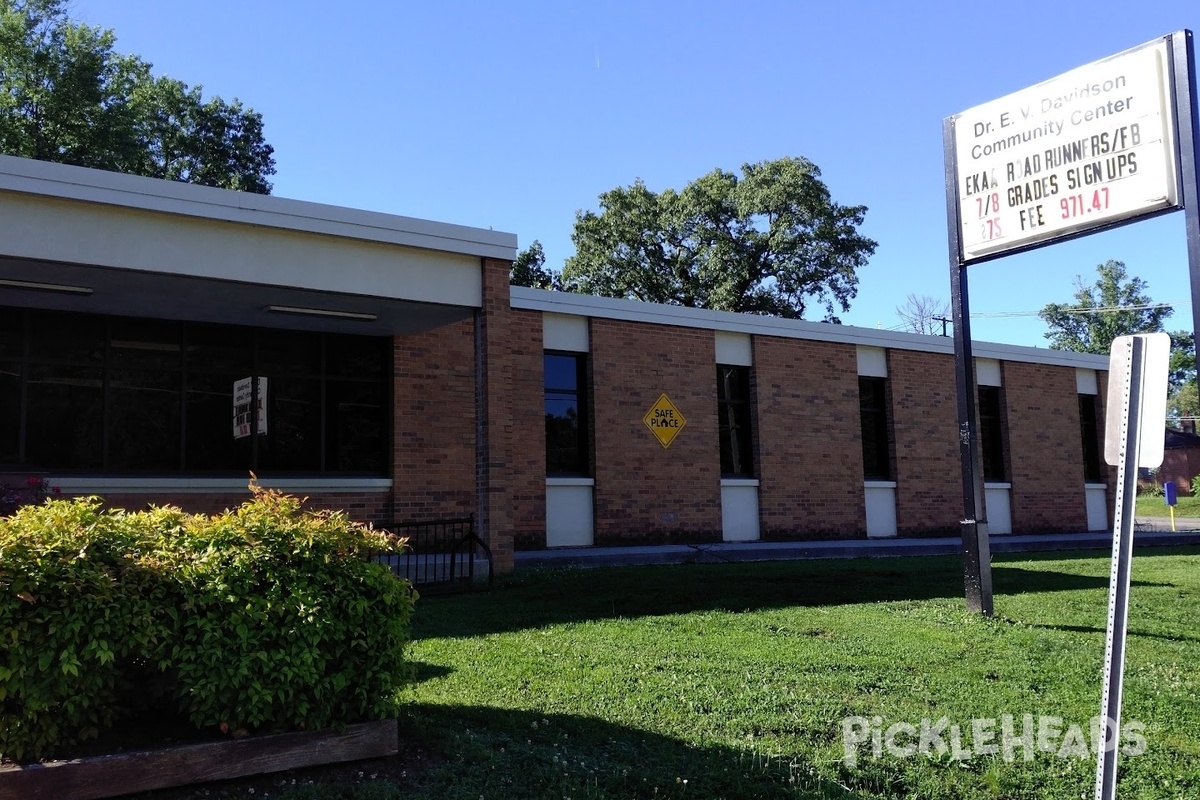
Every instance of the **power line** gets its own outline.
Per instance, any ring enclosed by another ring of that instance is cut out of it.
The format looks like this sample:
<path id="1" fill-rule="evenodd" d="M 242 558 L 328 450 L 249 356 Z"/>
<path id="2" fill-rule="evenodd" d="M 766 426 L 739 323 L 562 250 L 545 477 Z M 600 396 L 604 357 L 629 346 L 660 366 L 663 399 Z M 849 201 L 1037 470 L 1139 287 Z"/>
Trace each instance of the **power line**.
<path id="1" fill-rule="evenodd" d="M 1065 307 L 1058 310 L 1066 313 L 1083 315 L 1127 311 L 1140 311 L 1191 306 L 1191 299 L 1133 305 L 1096 307 Z M 1041 310 L 1036 311 L 1005 311 L 977 312 L 973 311 L 970 315 L 972 319 L 990 319 L 1036 317 L 1040 315 Z M 881 329 L 891 331 L 911 331 L 908 322 Z M 931 317 L 931 319 L 942 323 L 944 337 L 947 323 L 951 322 L 948 318 L 936 317 Z"/>
<path id="2" fill-rule="evenodd" d="M 1191 306 L 1191 300 L 1121 306 L 1093 307 L 1068 307 L 1058 309 L 1061 311 L 1074 314 L 1092 314 L 1125 311 L 1131 311 L 1150 310 L 1164 308 L 1174 308 L 1178 306 Z M 1011 311 L 971 312 L 971 318 L 997 318 L 1038 316 L 1042 311 Z"/>

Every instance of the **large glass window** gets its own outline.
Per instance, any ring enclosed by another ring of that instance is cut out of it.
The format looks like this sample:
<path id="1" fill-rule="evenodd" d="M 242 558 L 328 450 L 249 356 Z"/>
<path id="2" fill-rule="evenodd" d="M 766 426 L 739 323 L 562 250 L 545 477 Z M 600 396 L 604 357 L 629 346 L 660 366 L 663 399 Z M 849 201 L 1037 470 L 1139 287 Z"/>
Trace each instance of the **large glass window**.
<path id="1" fill-rule="evenodd" d="M 860 414 L 864 475 L 865 479 L 887 480 L 892 477 L 888 430 L 887 397 L 886 378 L 877 377 L 859 376 Z"/>
<path id="2" fill-rule="evenodd" d="M 230 422 L 234 396 L 232 381 L 255 375 L 255 332 L 252 328 L 212 325 L 189 325 L 185 333 L 188 369 L 185 389 L 186 401 L 184 409 L 187 421 L 185 447 L 187 469 L 204 472 L 234 470 L 254 459 L 254 444 L 250 437 L 235 439 L 230 435 L 211 436 L 209 432 L 219 430 L 226 422 Z"/>
<path id="3" fill-rule="evenodd" d="M 979 414 L 979 436 L 984 477 L 985 481 L 1004 482 L 1007 478 L 1006 461 L 1003 436 L 1001 388 L 995 386 L 978 386 Z"/>
<path id="4" fill-rule="evenodd" d="M 544 354 L 544 391 L 546 434 L 546 473 L 551 476 L 587 476 L 590 472 L 588 439 L 586 355 L 580 354 L 548 353 Z"/>
<path id="5" fill-rule="evenodd" d="M 1085 481 L 1098 482 L 1103 481 L 1105 477 L 1101 466 L 1099 433 L 1098 428 L 1097 396 L 1088 394 L 1079 394 L 1079 401 L 1082 447 L 1085 477 Z"/>
<path id="6" fill-rule="evenodd" d="M 29 469 L 137 472 L 238 473 L 259 469 L 268 473 L 387 474 L 389 461 L 389 339 L 379 338 L 0 308 L 0 464 Z M 233 384 L 252 375 L 266 378 L 267 432 L 260 437 L 233 437 Z"/>
<path id="7" fill-rule="evenodd" d="M 21 315 L 0 312 L 0 464 L 18 462 L 22 411 L 21 390 L 23 383 L 22 372 L 24 341 L 24 321 Z"/>
<path id="8" fill-rule="evenodd" d="M 729 477 L 754 477 L 753 445 L 751 422 L 750 372 L 749 367 L 717 365 L 718 411 L 721 467 L 722 475 Z"/>
<path id="9" fill-rule="evenodd" d="M 165 471 L 181 469 L 182 328 L 176 323 L 114 318 L 110 325 L 107 377 L 107 420 L 105 426 L 105 467 L 115 470 L 146 470 Z"/>

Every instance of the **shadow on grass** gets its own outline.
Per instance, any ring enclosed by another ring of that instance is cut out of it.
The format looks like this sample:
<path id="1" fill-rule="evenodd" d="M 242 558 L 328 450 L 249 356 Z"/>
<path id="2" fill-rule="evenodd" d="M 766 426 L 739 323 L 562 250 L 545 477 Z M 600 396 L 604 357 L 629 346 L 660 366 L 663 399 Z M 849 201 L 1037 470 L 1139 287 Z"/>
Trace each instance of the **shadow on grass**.
<path id="1" fill-rule="evenodd" d="M 746 748 L 711 745 L 699 746 L 670 737 L 589 717 L 565 714 L 545 714 L 488 707 L 417 704 L 406 708 L 400 718 L 402 740 L 418 741 L 435 755 L 435 763 L 405 786 L 405 798 L 549 797 L 638 798 L 722 797 L 855 799 L 880 796 L 905 796 L 906 789 L 896 762 L 860 762 L 852 777 L 855 788 L 847 788 L 848 776 L 840 762 L 817 769 L 805 758 L 762 753 L 749 744 Z M 831 744 L 839 743 L 840 730 L 832 726 L 828 736 Z"/>
<path id="2" fill-rule="evenodd" d="M 496 590 L 487 597 L 445 597 L 419 602 L 414 621 L 414 637 L 467 637 L 567 623 L 609 619 L 625 619 L 701 611 L 752 611 L 776 608 L 963 598 L 962 562 L 958 556 L 939 557 L 706 564 L 533 571 L 516 573 L 498 582 Z M 1105 589 L 1108 578 L 998 564 L 992 567 L 996 594 Z"/>
<path id="3" fill-rule="evenodd" d="M 453 668 L 442 665 L 410 661 L 405 662 L 412 668 L 411 683 L 415 684 L 438 678 L 446 677 L 454 672 Z"/>
<path id="4" fill-rule="evenodd" d="M 1090 626 L 1059 625 L 1027 623 L 1027 627 L 1055 630 L 1065 632 L 1107 635 L 1107 629 Z M 1130 629 L 1126 632 L 1128 636 L 1144 637 L 1176 642 L 1200 642 L 1200 637 L 1179 635 L 1160 634 Z"/>

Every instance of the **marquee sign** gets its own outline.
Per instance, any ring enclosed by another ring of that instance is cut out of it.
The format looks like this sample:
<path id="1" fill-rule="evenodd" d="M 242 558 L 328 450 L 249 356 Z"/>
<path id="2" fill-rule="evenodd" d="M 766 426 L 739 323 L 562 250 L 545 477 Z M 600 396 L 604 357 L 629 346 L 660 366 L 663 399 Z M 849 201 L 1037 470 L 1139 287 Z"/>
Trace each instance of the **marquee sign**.
<path id="1" fill-rule="evenodd" d="M 1179 207 L 1175 131 L 1166 39 L 1160 39 L 1071 71 L 1037 85 L 971 109 L 951 118 L 961 262 L 966 263 L 1016 249 L 1022 249 Z"/>

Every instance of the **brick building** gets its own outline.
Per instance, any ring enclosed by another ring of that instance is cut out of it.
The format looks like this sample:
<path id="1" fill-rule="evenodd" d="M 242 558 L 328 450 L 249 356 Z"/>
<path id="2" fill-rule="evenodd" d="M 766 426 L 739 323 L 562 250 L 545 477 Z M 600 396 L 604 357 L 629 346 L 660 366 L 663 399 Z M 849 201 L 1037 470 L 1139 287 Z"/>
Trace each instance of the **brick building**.
<path id="1" fill-rule="evenodd" d="M 473 514 L 501 569 L 511 568 L 514 549 L 644 543 L 877 537 L 956 532 L 961 509 L 952 345 L 949 339 L 508 287 L 508 272 L 518 241 L 510 234 L 0 156 L 0 474 L 46 476 L 66 494 L 99 494 L 125 508 L 168 502 L 193 510 L 218 510 L 244 499 L 246 476 L 377 523 Z M 1099 460 L 1106 358 L 1031 348 L 975 343 L 988 522 L 992 533 L 1105 529 L 1112 478 Z M 254 376 L 264 414 L 250 414 L 253 396 L 236 409 L 236 385 Z"/>

